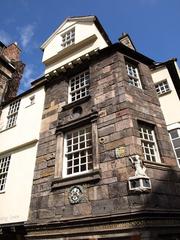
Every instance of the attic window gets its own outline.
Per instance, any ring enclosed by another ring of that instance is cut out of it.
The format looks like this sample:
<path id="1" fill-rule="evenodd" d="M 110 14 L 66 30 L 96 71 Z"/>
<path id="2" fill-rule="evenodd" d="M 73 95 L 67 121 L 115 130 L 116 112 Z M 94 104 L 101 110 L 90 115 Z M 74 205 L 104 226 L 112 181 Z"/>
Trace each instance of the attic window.
<path id="1" fill-rule="evenodd" d="M 68 31 L 63 34 L 62 35 L 62 47 L 64 48 L 69 46 L 75 43 L 75 28 L 72 29 Z"/>

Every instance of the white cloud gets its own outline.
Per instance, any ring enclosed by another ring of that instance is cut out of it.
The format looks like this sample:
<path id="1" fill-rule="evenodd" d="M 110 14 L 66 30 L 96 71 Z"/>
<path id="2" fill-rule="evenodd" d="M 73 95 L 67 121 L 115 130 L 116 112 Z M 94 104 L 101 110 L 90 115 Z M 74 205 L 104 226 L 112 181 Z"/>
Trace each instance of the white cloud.
<path id="1" fill-rule="evenodd" d="M 29 89 L 31 85 L 31 83 L 34 79 L 35 72 L 34 70 L 34 66 L 30 64 L 31 65 L 26 65 L 24 71 L 23 76 L 21 80 L 19 89 L 19 93 L 21 93 Z"/>
<path id="2" fill-rule="evenodd" d="M 34 27 L 35 29 L 34 25 L 30 24 L 27 25 L 21 28 L 18 28 L 20 35 L 20 39 L 22 46 L 22 47 L 26 48 L 29 43 L 34 35 Z"/>
<path id="3" fill-rule="evenodd" d="M 6 45 L 7 45 L 12 42 L 11 38 L 9 34 L 3 30 L 0 30 L 0 41 L 4 43 Z"/>

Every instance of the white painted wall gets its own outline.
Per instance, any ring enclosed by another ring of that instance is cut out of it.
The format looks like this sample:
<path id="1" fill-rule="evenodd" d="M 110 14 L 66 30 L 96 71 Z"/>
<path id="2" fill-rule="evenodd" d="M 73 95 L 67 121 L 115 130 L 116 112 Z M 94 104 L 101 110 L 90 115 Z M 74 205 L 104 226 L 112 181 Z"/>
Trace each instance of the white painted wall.
<path id="1" fill-rule="evenodd" d="M 18 114 L 17 122 L 16 126 L 9 129 L 5 129 L 7 120 L 7 116 L 9 105 L 2 110 L 2 114 L 0 122 L 1 129 L 0 136 L 0 156 L 7 155 L 11 154 L 11 157 L 7 179 L 4 191 L 0 193 L 0 224 L 26 221 L 28 217 L 29 207 L 30 202 L 34 171 L 39 135 L 44 104 L 45 92 L 43 87 L 31 92 L 22 97 Z M 35 98 L 34 104 L 30 105 L 30 100 L 29 98 L 34 95 Z"/>
<path id="2" fill-rule="evenodd" d="M 30 202 L 31 190 L 32 186 L 35 162 L 36 159 L 37 143 L 23 148 L 19 148 L 17 151 L 11 153 L 11 157 L 8 174 L 4 192 L 0 193 L 0 224 L 19 222 L 26 221 L 28 217 L 29 208 Z"/>
<path id="3" fill-rule="evenodd" d="M 180 121 L 180 110 L 179 112 L 180 106 L 180 102 L 174 86 L 173 82 L 169 73 L 166 67 L 162 67 L 152 72 L 152 76 L 154 83 L 156 83 L 166 79 L 169 85 L 171 92 L 167 94 L 159 96 L 159 99 L 161 106 L 166 122 L 167 125 L 173 124 Z"/>
<path id="4" fill-rule="evenodd" d="M 85 47 L 79 49 L 71 54 L 64 55 L 64 56 L 57 59 L 52 63 L 50 64 L 46 64 L 45 74 L 46 73 L 48 73 L 76 59 L 89 52 L 98 48 L 101 49 L 107 47 L 107 43 L 106 42 L 99 31 L 96 27 L 94 23 L 95 22 L 78 22 L 70 21 L 72 22 L 67 22 L 59 31 L 55 36 L 44 49 L 43 57 L 42 61 L 45 62 L 49 59 L 54 57 L 55 56 L 64 49 L 66 49 L 61 46 L 62 42 L 61 35 L 72 28 L 75 27 L 75 44 L 79 43 L 85 39 L 86 39 L 93 35 L 96 35 L 97 39 L 93 42 Z"/>
<path id="5" fill-rule="evenodd" d="M 18 113 L 17 121 L 16 122 L 16 126 L 12 127 L 13 128 L 6 129 L 7 118 L 9 107 L 9 105 L 5 107 L 2 111 L 2 114 L 0 120 L 0 153 L 1 153 L 10 149 L 14 148 L 23 144 L 39 138 L 39 132 L 41 121 L 42 114 L 44 103 L 45 93 L 44 88 L 40 88 L 40 89 L 35 90 L 29 94 L 28 94 L 21 98 L 21 101 Z M 34 104 L 30 105 L 30 99 L 29 99 L 31 96 L 35 96 Z"/>

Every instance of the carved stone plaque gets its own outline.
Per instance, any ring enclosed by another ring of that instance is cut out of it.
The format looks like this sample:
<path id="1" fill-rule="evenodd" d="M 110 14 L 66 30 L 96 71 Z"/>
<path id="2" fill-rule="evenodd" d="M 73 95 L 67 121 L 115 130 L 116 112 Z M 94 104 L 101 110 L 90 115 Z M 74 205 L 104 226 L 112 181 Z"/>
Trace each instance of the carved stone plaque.
<path id="1" fill-rule="evenodd" d="M 125 148 L 126 147 L 122 146 L 115 149 L 115 154 L 116 158 L 120 158 L 125 156 Z"/>
<path id="2" fill-rule="evenodd" d="M 82 198 L 83 194 L 83 188 L 80 186 L 74 186 L 70 188 L 69 191 L 69 197 L 68 197 L 71 204 L 76 204 L 80 202 Z"/>

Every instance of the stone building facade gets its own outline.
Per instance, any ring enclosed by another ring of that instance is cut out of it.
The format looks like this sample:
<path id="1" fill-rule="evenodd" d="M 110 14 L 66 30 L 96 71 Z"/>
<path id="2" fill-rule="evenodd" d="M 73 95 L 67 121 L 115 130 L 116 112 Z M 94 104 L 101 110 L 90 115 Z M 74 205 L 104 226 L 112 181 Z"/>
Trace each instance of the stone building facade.
<path id="1" fill-rule="evenodd" d="M 20 59 L 20 55 L 21 51 L 15 42 L 7 46 L 1 42 L 0 43 L 0 105 L 4 100 L 4 102 L 10 100 L 17 95 L 17 93 L 20 81 L 21 78 L 23 73 L 24 67 L 25 66 Z"/>
<path id="2" fill-rule="evenodd" d="M 115 44 L 108 43 L 103 49 L 99 49 L 91 54 L 86 54 L 70 62 L 58 69 L 48 72 L 46 84 L 46 94 L 36 161 L 31 200 L 29 218 L 26 224 L 26 239 L 95 239 L 149 240 L 164 239 L 172 240 L 180 239 L 180 174 L 172 148 L 165 122 L 151 76 L 150 66 L 154 64 L 153 60 L 141 54 L 131 47 L 130 48 L 120 42 Z M 98 20 L 93 18 L 96 26 Z M 65 22 L 68 30 L 69 22 Z M 70 29 L 68 33 L 75 34 Z M 63 42 L 65 37 L 63 32 L 62 36 Z"/>

